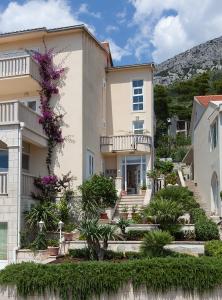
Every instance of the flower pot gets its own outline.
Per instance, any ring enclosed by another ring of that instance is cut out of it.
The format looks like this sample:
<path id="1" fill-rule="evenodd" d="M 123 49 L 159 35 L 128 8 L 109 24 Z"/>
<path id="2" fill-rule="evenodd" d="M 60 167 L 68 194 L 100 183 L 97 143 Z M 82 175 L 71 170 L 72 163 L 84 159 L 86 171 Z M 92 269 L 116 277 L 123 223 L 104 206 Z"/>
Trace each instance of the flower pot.
<path id="1" fill-rule="evenodd" d="M 104 213 L 100 213 L 100 219 L 103 219 L 108 220 L 108 216 L 106 212 L 102 212 Z"/>
<path id="2" fill-rule="evenodd" d="M 48 252 L 49 256 L 58 256 L 59 252 L 59 247 L 56 247 L 48 246 Z"/>
<path id="3" fill-rule="evenodd" d="M 120 217 L 125 220 L 129 219 L 128 218 L 128 212 L 122 212 L 121 214 L 120 212 Z"/>
<path id="4" fill-rule="evenodd" d="M 146 190 L 141 190 L 141 195 L 144 196 L 145 196 L 146 192 Z"/>
<path id="5" fill-rule="evenodd" d="M 67 241 L 72 241 L 73 239 L 74 233 L 72 232 L 64 232 L 63 236 L 64 234 L 64 240 Z"/>
<path id="6" fill-rule="evenodd" d="M 127 191 L 121 191 L 121 196 L 127 196 Z"/>

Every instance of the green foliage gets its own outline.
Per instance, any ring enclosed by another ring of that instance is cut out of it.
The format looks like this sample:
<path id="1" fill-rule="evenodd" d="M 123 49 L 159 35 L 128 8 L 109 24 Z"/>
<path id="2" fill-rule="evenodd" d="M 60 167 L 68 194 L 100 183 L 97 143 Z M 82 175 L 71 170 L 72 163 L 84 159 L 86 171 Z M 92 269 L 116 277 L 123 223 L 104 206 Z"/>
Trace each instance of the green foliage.
<path id="1" fill-rule="evenodd" d="M 217 240 L 219 239 L 219 233 L 217 225 L 212 221 L 206 218 L 202 218 L 195 222 L 195 229 L 196 239 L 200 241 Z"/>
<path id="2" fill-rule="evenodd" d="M 75 229 L 75 225 L 71 223 L 67 223 L 69 224 L 65 224 L 63 227 L 63 231 L 66 232 L 71 232 Z"/>
<path id="3" fill-rule="evenodd" d="M 52 239 L 47 241 L 47 245 L 51 247 L 59 247 L 59 241 L 54 239 L 55 240 Z"/>
<path id="4" fill-rule="evenodd" d="M 173 185 L 177 184 L 177 174 L 174 172 L 171 173 L 166 175 L 165 178 L 165 183 L 166 185 L 170 184 Z"/>
<path id="5" fill-rule="evenodd" d="M 9 286 L 16 286 L 19 295 L 24 298 L 34 294 L 39 296 L 47 292 L 55 292 L 64 300 L 72 299 L 75 300 L 87 300 L 92 299 L 95 294 L 98 297 L 104 294 L 115 294 L 124 285 L 131 282 L 135 290 L 145 286 L 149 292 L 161 293 L 173 290 L 181 290 L 188 294 L 199 293 L 204 299 L 204 292 L 210 292 L 218 287 L 222 285 L 222 260 L 217 258 L 205 257 L 198 258 L 190 257 L 168 258 L 156 258 L 115 263 L 107 262 L 101 263 L 96 262 L 75 264 L 55 264 L 47 265 L 31 263 L 12 264 L 8 266 L 0 272 L 0 284 L 2 287 Z"/>
<path id="6" fill-rule="evenodd" d="M 129 241 L 139 241 L 143 239 L 145 234 L 149 231 L 145 230 L 147 231 L 143 230 L 129 230 L 125 235 L 125 239 Z"/>
<path id="7" fill-rule="evenodd" d="M 222 241 L 218 240 L 212 240 L 205 243 L 205 255 L 210 256 L 212 256 L 220 258 L 222 257 Z"/>
<path id="8" fill-rule="evenodd" d="M 30 248 L 35 251 L 36 250 L 43 250 L 47 249 L 47 245 L 48 245 L 47 243 L 46 236 L 44 232 L 39 232 L 35 240 L 31 243 Z"/>
<path id="9" fill-rule="evenodd" d="M 42 220 L 44 224 L 46 230 L 53 230 L 57 228 L 57 225 L 59 220 L 57 216 L 56 204 L 49 202 L 44 202 L 39 204 L 38 204 L 31 208 L 31 209 L 28 213 L 27 211 L 25 218 L 27 225 L 31 227 L 31 229 L 37 229 L 38 227 L 38 222 Z"/>
<path id="10" fill-rule="evenodd" d="M 116 224 L 118 228 L 119 227 L 120 229 L 122 234 L 125 235 L 126 231 L 126 228 L 130 225 L 130 221 L 126 219 L 122 218 L 120 218 Z"/>
<path id="11" fill-rule="evenodd" d="M 194 208 L 196 209 L 191 210 L 191 217 L 193 221 L 195 224 L 195 231 L 196 239 L 200 241 L 217 240 L 219 239 L 219 231 L 217 226 L 212 220 L 208 219 L 204 210 L 199 208 Z"/>
<path id="12" fill-rule="evenodd" d="M 82 209 L 86 216 L 87 217 L 98 217 L 100 212 L 105 208 L 110 207 L 114 207 L 117 200 L 117 193 L 115 187 L 115 185 L 112 179 L 104 176 L 102 175 L 98 175 L 94 174 L 90 179 L 85 181 L 79 188 L 81 192 L 82 196 Z"/>
<path id="13" fill-rule="evenodd" d="M 198 208 L 200 206 L 199 205 L 196 201 L 193 196 L 193 193 L 186 188 L 178 186 L 171 186 L 170 187 L 166 187 L 166 188 L 161 190 L 155 195 L 155 199 L 163 198 L 165 200 L 171 200 L 176 202 L 182 206 L 184 210 L 184 211 L 189 212 L 194 208 Z"/>
<path id="14" fill-rule="evenodd" d="M 132 219 L 133 223 L 138 224 L 143 224 L 143 218 L 141 214 L 139 213 L 133 213 L 132 215 Z"/>
<path id="15" fill-rule="evenodd" d="M 108 241 L 117 238 L 118 236 L 116 233 L 116 226 L 104 224 L 105 225 L 101 224 L 98 223 L 98 219 L 83 219 L 79 227 L 79 230 L 82 237 L 86 239 L 88 250 L 89 248 L 90 255 L 90 259 L 103 260 L 104 258 L 104 252 L 107 250 L 108 246 Z M 100 241 L 102 241 L 102 245 L 101 245 Z"/>
<path id="16" fill-rule="evenodd" d="M 166 200 L 162 198 L 157 198 L 153 200 L 152 200 L 150 204 L 145 208 L 144 213 L 148 216 L 155 216 L 156 220 L 156 222 L 160 225 L 162 229 L 165 229 L 169 227 L 169 225 L 175 224 L 177 221 L 178 217 L 182 215 L 184 211 L 182 205 L 179 203 L 175 201 L 171 200 Z"/>
<path id="17" fill-rule="evenodd" d="M 169 232 L 165 231 L 157 230 L 153 231 L 151 231 L 145 234 L 141 247 L 140 252 L 141 250 L 141 253 L 147 256 L 159 256 L 163 255 L 164 251 L 164 246 L 172 241 L 173 241 L 173 237 L 171 236 Z"/>
<path id="18" fill-rule="evenodd" d="M 71 210 L 68 202 L 65 196 L 63 196 L 60 200 L 57 205 L 58 217 L 58 219 L 62 221 L 65 225 L 66 224 L 70 221 L 70 210 Z"/>
<path id="19" fill-rule="evenodd" d="M 173 167 L 174 167 L 172 162 L 166 161 L 160 161 L 158 158 L 155 162 L 155 166 L 154 164 L 156 170 L 157 170 L 161 173 L 159 174 L 163 174 L 165 175 L 172 172 L 173 171 Z"/>

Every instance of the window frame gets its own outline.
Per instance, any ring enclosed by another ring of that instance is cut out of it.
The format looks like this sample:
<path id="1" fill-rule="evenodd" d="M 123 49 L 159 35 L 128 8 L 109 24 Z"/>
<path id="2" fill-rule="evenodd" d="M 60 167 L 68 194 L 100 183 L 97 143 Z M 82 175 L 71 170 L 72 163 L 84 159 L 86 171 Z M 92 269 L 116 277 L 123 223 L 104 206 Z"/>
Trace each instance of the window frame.
<path id="1" fill-rule="evenodd" d="M 144 110 L 144 79 L 132 79 L 131 85 L 132 91 L 132 111 L 135 112 L 143 112 Z M 142 86 L 135 86 L 134 88 L 134 82 L 138 81 L 136 82 L 141 81 L 142 81 Z M 134 102 L 134 97 L 142 97 L 142 100 L 137 102 Z M 135 90 L 137 90 L 140 89 L 142 90 L 141 93 L 135 93 Z M 137 107 L 138 105 L 138 109 L 134 109 L 135 104 Z M 139 106 L 142 105 L 142 109 L 139 109 Z"/>
<path id="2" fill-rule="evenodd" d="M 134 120 L 133 123 L 133 134 L 137 135 L 141 135 L 144 134 L 144 120 Z M 135 123 L 141 123 L 142 125 L 142 127 L 140 128 L 135 128 Z M 141 131 L 141 133 L 135 132 L 137 131 Z"/>
<path id="3" fill-rule="evenodd" d="M 87 179 L 94 175 L 95 171 L 95 156 L 93 152 L 87 149 L 86 158 L 86 177 Z"/>
<path id="4" fill-rule="evenodd" d="M 0 152 L 4 152 L 8 154 L 6 155 L 7 157 L 7 167 L 5 168 L 1 168 L 0 166 L 0 173 L 4 173 L 8 172 L 9 166 L 9 153 L 8 148 L 1 148 L 0 146 Z"/>
<path id="5" fill-rule="evenodd" d="M 29 173 L 30 171 L 30 151 L 31 153 L 30 148 L 30 144 L 24 141 L 23 140 L 22 147 L 22 171 L 26 173 Z M 28 157 L 28 169 L 25 169 L 23 166 L 23 160 L 24 162 L 23 157 L 26 156 Z M 27 146 L 27 147 L 25 146 L 26 144 Z"/>
<path id="6" fill-rule="evenodd" d="M 217 148 L 218 142 L 218 118 L 217 118 L 211 123 L 210 128 L 210 145 L 211 151 L 212 151 Z"/>

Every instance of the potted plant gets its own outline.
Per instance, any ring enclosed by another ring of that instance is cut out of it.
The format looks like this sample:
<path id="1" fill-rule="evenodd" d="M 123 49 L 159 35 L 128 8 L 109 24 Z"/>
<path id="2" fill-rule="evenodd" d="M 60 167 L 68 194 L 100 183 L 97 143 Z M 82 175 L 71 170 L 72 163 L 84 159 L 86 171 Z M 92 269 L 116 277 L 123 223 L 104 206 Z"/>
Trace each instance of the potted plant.
<path id="1" fill-rule="evenodd" d="M 132 219 L 136 219 L 135 218 L 138 214 L 138 205 L 134 205 L 133 207 L 132 205 Z"/>
<path id="2" fill-rule="evenodd" d="M 57 240 L 48 240 L 48 250 L 49 256 L 58 256 L 59 252 L 59 241 Z"/>
<path id="3" fill-rule="evenodd" d="M 144 197 L 147 189 L 147 188 L 146 184 L 143 184 L 141 187 L 141 193 Z"/>
<path id="4" fill-rule="evenodd" d="M 121 218 L 126 220 L 128 217 L 128 207 L 125 205 L 122 209 L 121 213 L 120 214 Z"/>
<path id="5" fill-rule="evenodd" d="M 100 213 L 100 219 L 104 220 L 108 220 L 109 219 L 107 213 L 104 211 Z"/>
<path id="6" fill-rule="evenodd" d="M 72 232 L 75 228 L 76 227 L 72 224 L 65 224 L 63 230 L 64 230 L 63 234 L 65 242 L 66 241 L 72 241 L 73 239 L 74 233 Z"/>

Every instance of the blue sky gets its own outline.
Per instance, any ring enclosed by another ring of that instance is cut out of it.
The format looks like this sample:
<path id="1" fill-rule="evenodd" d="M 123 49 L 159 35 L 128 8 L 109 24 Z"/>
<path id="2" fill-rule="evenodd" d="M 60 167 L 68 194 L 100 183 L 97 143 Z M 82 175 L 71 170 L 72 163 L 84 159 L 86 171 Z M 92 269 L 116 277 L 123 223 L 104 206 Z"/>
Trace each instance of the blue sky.
<path id="1" fill-rule="evenodd" d="M 102 41 L 107 40 L 110 42 L 113 57 L 115 65 L 149 62 L 153 61 L 158 63 L 167 59 L 200 43 L 222 35 L 222 0 L 106 0 L 15 0 L 11 1 L 7 0 L 0 0 L 0 32 L 8 32 L 23 29 L 41 27 L 45 26 L 49 28 L 85 23 L 98 39 Z"/>

